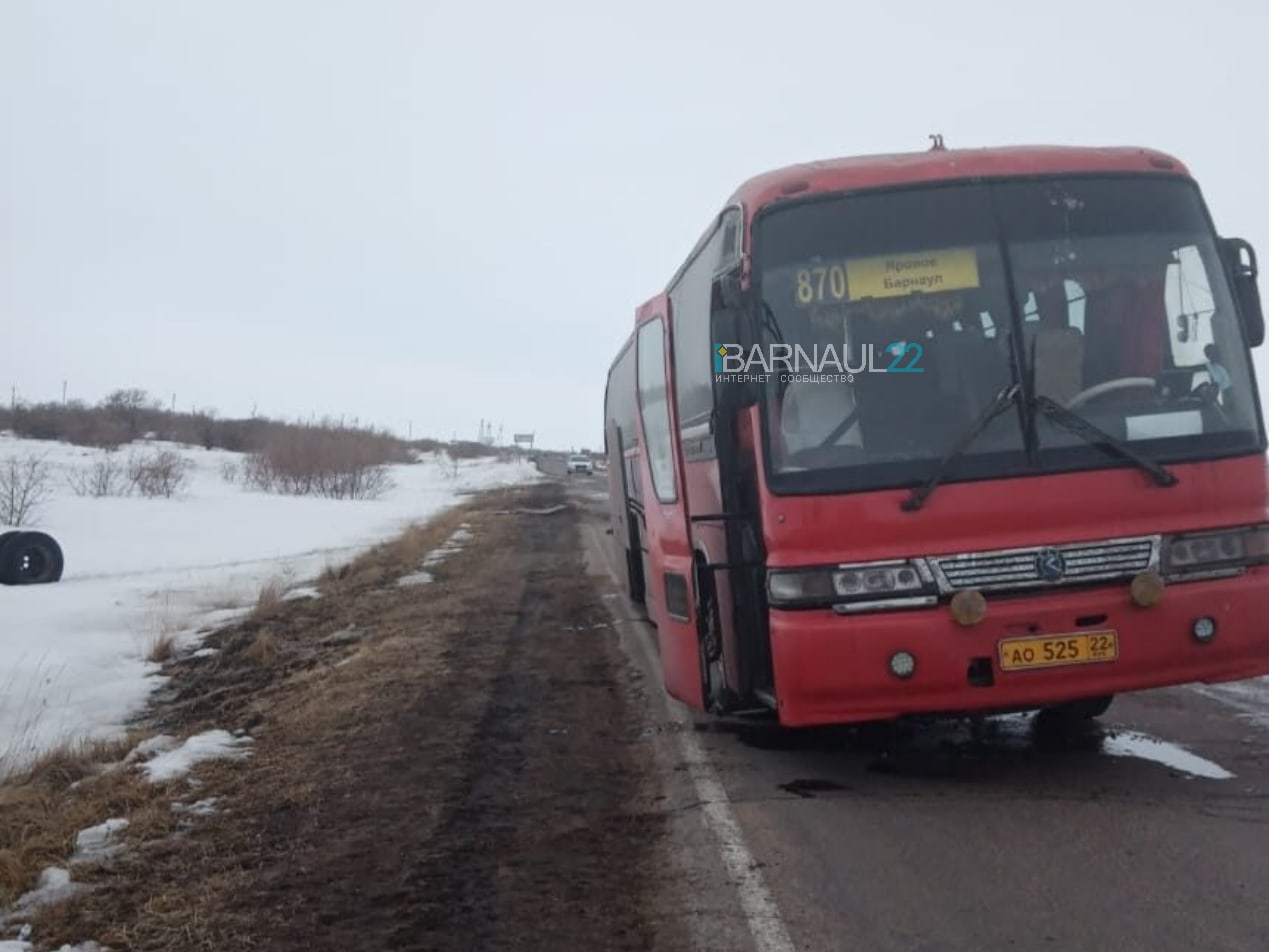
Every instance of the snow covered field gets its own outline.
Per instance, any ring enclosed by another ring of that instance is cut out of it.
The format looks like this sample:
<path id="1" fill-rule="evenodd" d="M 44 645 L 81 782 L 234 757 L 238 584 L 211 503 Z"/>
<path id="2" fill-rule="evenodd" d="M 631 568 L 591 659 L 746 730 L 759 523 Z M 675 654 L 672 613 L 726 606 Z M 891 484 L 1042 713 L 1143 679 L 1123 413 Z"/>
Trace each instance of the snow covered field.
<path id="1" fill-rule="evenodd" d="M 429 519 L 457 502 L 461 493 L 524 483 L 541 477 L 529 462 L 461 461 L 456 470 L 446 457 L 426 457 L 416 464 L 389 467 L 395 487 L 376 501 L 357 501 L 285 496 L 246 489 L 223 478 L 222 467 L 242 461 L 239 453 L 159 444 L 123 448 L 118 454 L 126 461 L 131 450 L 176 449 L 192 466 L 186 487 L 173 499 L 79 497 L 70 489 L 67 477 L 102 458 L 98 450 L 0 435 L 0 460 L 35 453 L 49 462 L 54 493 L 35 527 L 55 536 L 65 552 L 65 574 L 57 584 L 0 588 L 0 776 L 58 742 L 116 737 L 158 684 L 158 666 L 145 660 L 153 645 L 164 635 L 174 635 L 179 646 L 188 647 L 206 626 L 231 619 L 252 604 L 264 584 L 277 581 L 292 589 L 417 521 Z"/>

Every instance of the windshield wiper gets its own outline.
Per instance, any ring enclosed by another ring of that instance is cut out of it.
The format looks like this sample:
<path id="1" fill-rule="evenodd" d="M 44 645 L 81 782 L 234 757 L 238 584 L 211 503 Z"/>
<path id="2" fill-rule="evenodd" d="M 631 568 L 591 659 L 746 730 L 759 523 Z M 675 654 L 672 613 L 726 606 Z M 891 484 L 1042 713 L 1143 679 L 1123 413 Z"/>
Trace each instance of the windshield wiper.
<path id="1" fill-rule="evenodd" d="M 984 431 L 992 421 L 1015 404 L 1021 391 L 1020 385 L 1012 383 L 1001 390 L 973 424 L 942 459 L 933 472 L 923 483 L 913 488 L 908 497 L 901 502 L 900 507 L 903 511 L 915 511 L 920 509 L 945 476 L 951 464 L 965 452 L 973 441 Z"/>
<path id="2" fill-rule="evenodd" d="M 783 344 L 784 342 L 782 334 L 780 330 L 779 323 L 770 305 L 764 297 L 759 298 L 762 309 L 762 319 L 761 323 L 763 328 L 770 332 L 776 343 Z"/>
<path id="3" fill-rule="evenodd" d="M 1043 395 L 1034 397 L 1033 406 L 1058 426 L 1082 438 L 1091 444 L 1109 453 L 1132 462 L 1150 475 L 1157 486 L 1166 487 L 1177 485 L 1178 479 L 1174 474 L 1158 463 L 1139 454 L 1124 442 L 1097 427 L 1080 415 L 1068 409 L 1049 397 Z"/>
<path id="4" fill-rule="evenodd" d="M 1030 401 L 1032 408 L 1042 414 L 1056 425 L 1084 439 L 1091 444 L 1109 453 L 1130 461 L 1151 475 L 1157 486 L 1168 487 L 1177 484 L 1178 478 L 1163 466 L 1139 454 L 1128 445 L 1047 396 L 1038 395 Z M 993 401 L 940 462 L 932 474 L 920 485 L 912 489 L 909 496 L 900 503 L 903 511 L 918 511 L 944 478 L 950 466 L 988 426 L 991 421 L 1017 402 L 1022 390 L 1019 384 L 1012 384 L 999 392 Z"/>

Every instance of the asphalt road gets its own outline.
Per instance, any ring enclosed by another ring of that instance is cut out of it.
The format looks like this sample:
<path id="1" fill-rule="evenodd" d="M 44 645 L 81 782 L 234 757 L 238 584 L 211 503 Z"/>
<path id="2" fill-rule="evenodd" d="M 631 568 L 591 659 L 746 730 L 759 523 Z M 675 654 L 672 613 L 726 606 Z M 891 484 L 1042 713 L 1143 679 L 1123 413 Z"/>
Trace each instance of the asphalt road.
<path id="1" fill-rule="evenodd" d="M 960 725 L 924 729 L 884 747 L 862 742 L 851 732 L 787 732 L 694 716 L 659 692 L 654 630 L 630 614 L 603 543 L 607 525 L 605 476 L 566 477 L 582 515 L 589 565 L 622 633 L 623 645 L 655 691 L 667 800 L 680 816 L 674 871 L 683 884 L 679 915 L 691 921 L 700 948 L 722 950 L 901 950 L 911 952 L 994 952 L 998 950 L 1143 950 L 1269 950 L 1269 690 L 1254 684 L 1227 689 L 1175 688 L 1122 697 L 1091 727 L 1052 735 L 1025 715 L 990 720 L 978 728 Z"/>

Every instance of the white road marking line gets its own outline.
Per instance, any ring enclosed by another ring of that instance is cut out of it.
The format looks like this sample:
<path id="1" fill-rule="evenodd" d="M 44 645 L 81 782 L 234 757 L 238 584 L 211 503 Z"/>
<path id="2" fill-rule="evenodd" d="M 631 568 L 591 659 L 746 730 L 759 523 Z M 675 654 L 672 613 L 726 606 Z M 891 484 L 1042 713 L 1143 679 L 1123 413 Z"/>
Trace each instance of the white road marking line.
<path id="1" fill-rule="evenodd" d="M 729 799 L 697 738 L 692 733 L 680 733 L 679 737 L 690 772 L 707 821 L 718 840 L 721 855 L 727 870 L 735 883 L 750 932 L 758 952 L 794 952 L 795 947 L 760 871 L 744 840 L 743 834 L 729 805 Z"/>
<path id="2" fill-rule="evenodd" d="M 687 766 L 707 824 L 717 839 L 720 854 L 727 872 L 735 884 L 747 925 L 758 952 L 795 952 L 796 948 L 772 896 L 756 863 L 745 842 L 742 831 L 730 807 L 730 800 L 702 745 L 690 729 L 678 734 L 683 759 Z M 620 587 L 621 583 L 598 527 L 593 522 L 588 524 L 594 550 L 598 552 L 612 581 Z M 656 675 L 660 670 L 659 662 L 645 634 L 635 634 L 634 639 L 638 644 L 648 671 Z M 681 724 L 689 723 L 675 702 L 662 688 L 661 696 L 669 719 Z"/>

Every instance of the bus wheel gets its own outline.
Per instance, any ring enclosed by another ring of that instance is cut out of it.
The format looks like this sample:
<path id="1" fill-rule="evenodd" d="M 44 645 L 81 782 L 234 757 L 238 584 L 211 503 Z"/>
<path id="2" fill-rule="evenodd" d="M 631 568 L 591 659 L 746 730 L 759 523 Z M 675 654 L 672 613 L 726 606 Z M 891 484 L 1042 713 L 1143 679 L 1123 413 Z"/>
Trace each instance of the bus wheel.
<path id="1" fill-rule="evenodd" d="M 1092 697 L 1050 706 L 1042 709 L 1040 714 L 1048 718 L 1073 721 L 1094 719 L 1106 713 L 1115 697 L 1111 695 Z"/>
<path id="2" fill-rule="evenodd" d="M 640 607 L 644 607 L 646 600 L 643 571 L 643 554 L 637 524 L 630 523 L 628 546 L 626 550 L 627 595 L 633 604 Z"/>
<path id="3" fill-rule="evenodd" d="M 642 576 L 642 552 L 637 549 L 626 549 L 627 596 L 634 605 L 641 607 L 645 605 L 645 595 Z"/>
<path id="4" fill-rule="evenodd" d="M 722 656 L 721 622 L 716 599 L 712 586 L 702 582 L 702 599 L 698 617 L 698 641 L 699 645 L 703 704 L 708 713 L 725 714 L 732 708 L 731 695 L 725 684 L 725 673 Z"/>

